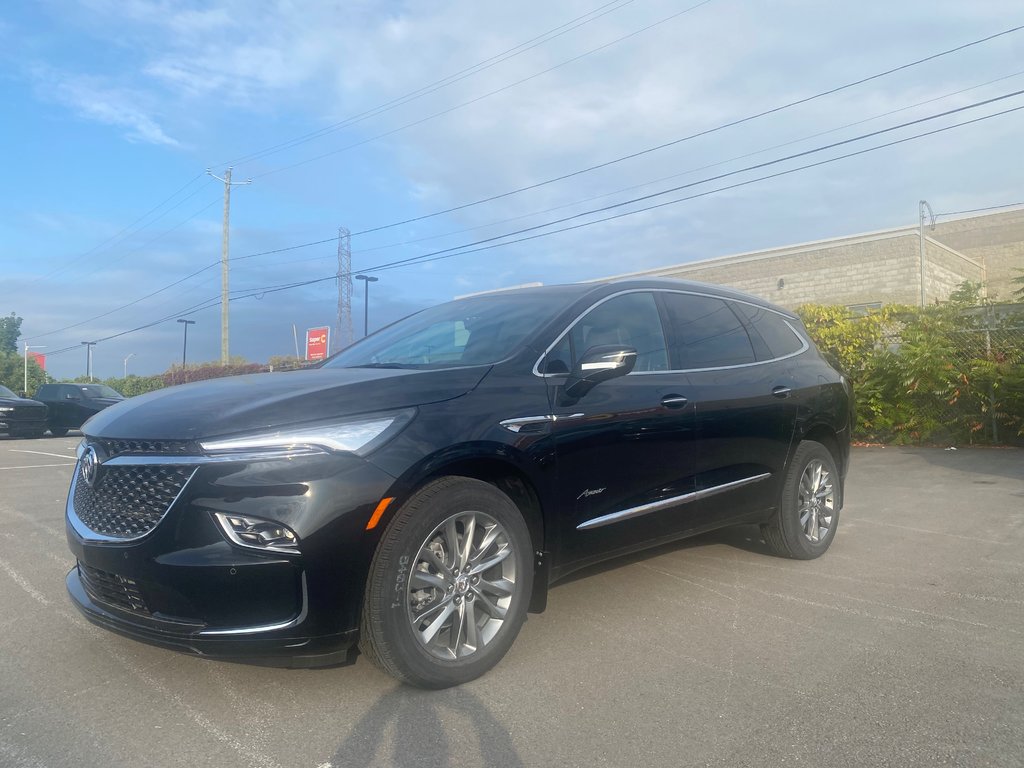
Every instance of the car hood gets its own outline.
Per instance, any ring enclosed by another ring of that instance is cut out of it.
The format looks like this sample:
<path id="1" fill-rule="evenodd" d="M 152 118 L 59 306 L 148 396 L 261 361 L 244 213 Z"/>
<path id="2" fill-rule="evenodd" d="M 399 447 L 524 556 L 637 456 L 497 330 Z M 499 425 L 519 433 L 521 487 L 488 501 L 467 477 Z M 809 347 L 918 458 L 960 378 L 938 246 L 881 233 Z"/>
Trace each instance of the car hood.
<path id="1" fill-rule="evenodd" d="M 40 406 L 45 407 L 44 403 L 35 400 L 24 398 L 16 398 L 0 397 L 0 406 L 12 407 L 13 406 L 21 407 L 34 406 Z"/>
<path id="2" fill-rule="evenodd" d="M 490 366 L 439 370 L 351 368 L 323 368 L 303 371 L 233 376 L 167 388 L 123 401 L 96 414 L 82 428 L 89 436 L 124 439 L 201 439 L 332 419 L 364 413 L 392 410 L 454 399 L 472 390 L 490 370 Z"/>

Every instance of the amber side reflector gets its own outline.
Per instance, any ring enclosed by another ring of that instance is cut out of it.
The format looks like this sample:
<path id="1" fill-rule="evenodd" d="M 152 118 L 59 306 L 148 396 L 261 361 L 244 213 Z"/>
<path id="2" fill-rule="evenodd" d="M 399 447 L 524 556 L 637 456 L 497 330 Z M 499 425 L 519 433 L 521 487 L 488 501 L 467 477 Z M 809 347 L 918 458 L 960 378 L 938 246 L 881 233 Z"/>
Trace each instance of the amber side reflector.
<path id="1" fill-rule="evenodd" d="M 366 526 L 365 530 L 369 531 L 375 528 L 379 522 L 383 514 L 390 504 L 394 501 L 394 497 L 388 497 L 383 499 L 379 502 Z"/>

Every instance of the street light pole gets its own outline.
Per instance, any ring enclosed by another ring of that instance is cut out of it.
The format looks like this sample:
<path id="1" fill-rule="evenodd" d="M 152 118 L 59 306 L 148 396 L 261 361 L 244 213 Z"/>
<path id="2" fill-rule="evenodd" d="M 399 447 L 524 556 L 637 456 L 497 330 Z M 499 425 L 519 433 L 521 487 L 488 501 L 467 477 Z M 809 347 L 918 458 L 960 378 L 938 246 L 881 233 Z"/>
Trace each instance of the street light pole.
<path id="1" fill-rule="evenodd" d="M 935 230 L 935 216 L 929 204 L 925 199 L 919 202 L 919 244 L 920 252 L 919 256 L 920 286 L 920 302 L 922 309 L 925 305 L 926 301 L 925 276 L 926 271 L 925 264 L 925 212 L 926 208 L 930 219 L 930 229 Z"/>
<path id="2" fill-rule="evenodd" d="M 357 280 L 361 280 L 364 281 L 364 337 L 368 335 L 368 287 L 371 282 L 376 282 L 380 279 L 377 277 L 364 275 L 360 274 L 355 276 Z"/>
<path id="3" fill-rule="evenodd" d="M 87 347 L 87 376 L 90 382 L 93 382 L 92 371 L 92 348 L 98 343 L 94 341 L 85 341 L 80 343 Z"/>
<path id="4" fill-rule="evenodd" d="M 24 357 L 24 378 L 23 393 L 25 397 L 28 397 L 27 377 L 28 361 L 28 355 L 29 349 L 38 349 L 45 348 L 47 345 L 32 345 L 31 347 L 25 342 Z"/>
<path id="5" fill-rule="evenodd" d="M 129 359 L 135 356 L 135 353 L 129 353 L 124 359 L 124 374 L 123 378 L 127 379 L 128 361 Z"/>
<path id="6" fill-rule="evenodd" d="M 182 377 L 183 383 L 185 376 L 186 356 L 187 348 L 187 336 L 188 326 L 196 323 L 196 321 L 188 320 L 180 317 L 176 322 L 184 324 L 183 352 L 182 355 Z"/>

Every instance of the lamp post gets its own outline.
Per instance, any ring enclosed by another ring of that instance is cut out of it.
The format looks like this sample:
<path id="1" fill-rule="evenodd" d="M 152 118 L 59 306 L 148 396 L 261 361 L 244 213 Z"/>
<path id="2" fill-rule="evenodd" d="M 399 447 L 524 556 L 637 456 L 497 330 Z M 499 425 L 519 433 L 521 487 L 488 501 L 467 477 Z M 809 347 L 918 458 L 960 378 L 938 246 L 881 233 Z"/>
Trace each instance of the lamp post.
<path id="1" fill-rule="evenodd" d="M 177 322 L 183 324 L 184 333 L 182 359 L 182 383 L 185 383 L 185 372 L 187 345 L 187 336 L 188 326 L 193 324 L 197 321 L 188 320 L 183 318 L 178 318 Z"/>
<path id="2" fill-rule="evenodd" d="M 124 359 L 124 373 L 123 378 L 127 379 L 128 371 L 128 360 L 136 355 L 134 353 L 129 353 Z"/>
<path id="3" fill-rule="evenodd" d="M 370 282 L 376 282 L 380 279 L 377 277 L 364 275 L 360 274 L 355 276 L 357 280 L 361 280 L 364 281 L 364 337 L 368 335 L 368 290 Z"/>
<path id="4" fill-rule="evenodd" d="M 28 378 L 27 374 L 28 366 L 28 355 L 29 349 L 38 349 L 45 348 L 47 345 L 32 345 L 31 347 L 25 342 L 24 357 L 24 378 L 23 393 L 25 397 L 28 397 L 28 386 L 27 388 Z"/>
<path id="5" fill-rule="evenodd" d="M 90 382 L 93 382 L 92 371 L 92 348 L 98 343 L 94 341 L 84 341 L 80 343 L 87 347 L 87 376 Z"/>
<path id="6" fill-rule="evenodd" d="M 919 257 L 920 303 L 922 309 L 926 303 L 926 298 L 925 279 L 926 275 L 925 222 L 925 214 L 926 208 L 930 221 L 930 229 L 934 231 L 936 218 L 929 204 L 925 199 L 919 202 L 919 246 L 920 250 Z"/>

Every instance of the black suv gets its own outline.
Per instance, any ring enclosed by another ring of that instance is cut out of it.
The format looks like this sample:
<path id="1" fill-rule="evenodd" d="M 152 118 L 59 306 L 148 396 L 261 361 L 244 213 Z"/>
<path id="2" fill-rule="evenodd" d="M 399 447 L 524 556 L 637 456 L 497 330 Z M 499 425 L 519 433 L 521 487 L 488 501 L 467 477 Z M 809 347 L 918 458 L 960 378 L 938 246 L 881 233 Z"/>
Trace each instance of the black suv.
<path id="1" fill-rule="evenodd" d="M 12 437 L 24 437 L 37 438 L 42 436 L 46 429 L 47 407 L 43 403 L 33 400 L 20 397 L 5 386 L 0 385 L 0 432 L 5 432 Z"/>
<path id="2" fill-rule="evenodd" d="M 102 410 L 125 399 L 122 395 L 110 387 L 100 384 L 48 384 L 41 386 L 35 396 L 37 400 L 46 404 L 49 410 L 47 427 L 53 436 L 65 436 L 70 429 L 78 429 L 92 416 Z"/>
<path id="3" fill-rule="evenodd" d="M 544 609 L 548 584 L 589 563 L 730 524 L 760 522 L 766 542 L 781 555 L 811 559 L 825 552 L 836 534 L 849 455 L 852 392 L 843 377 L 818 354 L 797 317 L 752 296 L 697 283 L 646 280 L 523 289 L 465 298 L 414 314 L 347 348 L 315 370 L 227 378 L 161 390 L 107 409 L 87 423 L 67 506 L 67 537 L 78 564 L 66 577 L 71 598 L 90 620 L 142 640 L 207 656 L 306 666 L 346 662 L 356 646 L 386 671 L 415 686 L 442 687 L 470 680 L 499 662 L 530 612 Z"/>

